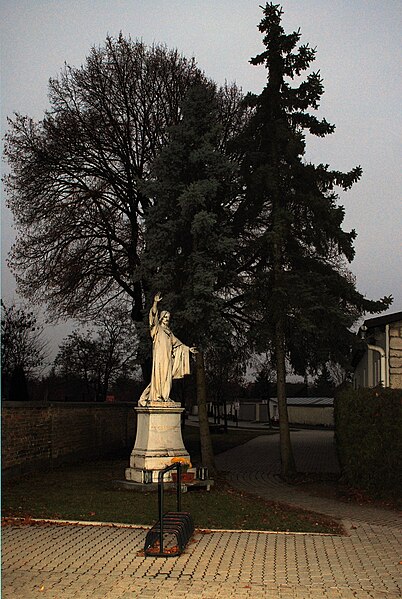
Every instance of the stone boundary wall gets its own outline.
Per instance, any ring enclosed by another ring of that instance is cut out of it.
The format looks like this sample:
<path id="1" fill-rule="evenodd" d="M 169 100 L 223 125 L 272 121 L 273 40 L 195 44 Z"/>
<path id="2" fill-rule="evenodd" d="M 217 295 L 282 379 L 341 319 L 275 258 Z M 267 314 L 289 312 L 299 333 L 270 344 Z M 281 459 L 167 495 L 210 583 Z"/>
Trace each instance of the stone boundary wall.
<path id="1" fill-rule="evenodd" d="M 57 402 L 51 403 L 29 402 L 6 402 L 2 406 L 2 475 L 6 478 L 15 478 L 27 472 L 44 467 L 51 467 L 68 462 L 73 462 L 126 452 L 128 459 L 134 444 L 136 428 L 136 414 L 132 403 L 100 404 L 93 403 Z"/>

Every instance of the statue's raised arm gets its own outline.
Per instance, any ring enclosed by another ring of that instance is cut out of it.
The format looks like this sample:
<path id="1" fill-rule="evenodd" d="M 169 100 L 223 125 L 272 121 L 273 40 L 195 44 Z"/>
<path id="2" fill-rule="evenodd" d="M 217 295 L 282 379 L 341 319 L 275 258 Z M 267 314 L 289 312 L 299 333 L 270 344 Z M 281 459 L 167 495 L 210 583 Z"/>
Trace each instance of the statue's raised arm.
<path id="1" fill-rule="evenodd" d="M 149 315 L 149 323 L 150 331 L 152 339 L 154 338 L 155 331 L 160 319 L 159 314 L 158 308 L 158 304 L 162 299 L 160 292 L 158 292 L 154 297 L 153 303 L 150 310 Z"/>

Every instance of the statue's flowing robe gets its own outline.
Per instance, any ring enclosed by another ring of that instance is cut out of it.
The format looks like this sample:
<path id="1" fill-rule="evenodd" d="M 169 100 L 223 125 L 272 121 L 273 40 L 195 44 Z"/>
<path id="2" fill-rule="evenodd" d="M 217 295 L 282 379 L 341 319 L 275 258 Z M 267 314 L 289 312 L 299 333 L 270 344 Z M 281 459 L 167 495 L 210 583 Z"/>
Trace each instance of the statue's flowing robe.
<path id="1" fill-rule="evenodd" d="M 143 392 L 139 401 L 139 405 L 146 405 L 150 403 L 165 401 L 169 401 L 169 398 L 172 385 L 172 379 L 183 378 L 185 374 L 190 374 L 190 368 L 189 347 L 185 345 L 173 335 L 169 328 L 162 325 L 159 321 L 159 315 L 157 310 L 152 307 L 149 316 L 150 332 L 153 343 L 153 352 L 151 382 Z"/>

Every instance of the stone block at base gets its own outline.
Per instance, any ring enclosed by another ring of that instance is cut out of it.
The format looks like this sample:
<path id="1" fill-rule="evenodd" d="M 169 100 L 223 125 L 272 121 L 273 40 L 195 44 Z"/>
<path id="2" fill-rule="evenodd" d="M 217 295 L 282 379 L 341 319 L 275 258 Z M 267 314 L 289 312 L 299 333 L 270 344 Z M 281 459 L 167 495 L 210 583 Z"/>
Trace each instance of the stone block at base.
<path id="1" fill-rule="evenodd" d="M 140 483 L 144 483 L 144 470 L 152 470 L 152 482 L 158 483 L 158 472 L 172 463 L 172 457 L 182 457 L 190 461 L 190 457 L 184 446 L 181 431 L 181 415 L 184 409 L 178 404 L 174 402 L 168 402 L 157 405 L 135 408 L 137 415 L 137 433 L 134 447 L 130 457 L 130 467 L 125 470 L 125 480 Z M 172 479 L 169 472 L 165 477 L 166 482 Z"/>
<path id="2" fill-rule="evenodd" d="M 117 489 L 129 490 L 148 493 L 153 491 L 158 492 L 158 484 L 153 482 L 149 484 L 141 483 L 129 480 L 112 480 L 112 486 Z M 211 479 L 202 480 L 196 479 L 191 482 L 181 483 L 181 492 L 184 493 L 192 489 L 204 489 L 209 492 L 215 481 Z M 171 492 L 175 492 L 177 487 L 177 483 L 170 481 L 165 484 L 165 490 L 170 490 Z"/>

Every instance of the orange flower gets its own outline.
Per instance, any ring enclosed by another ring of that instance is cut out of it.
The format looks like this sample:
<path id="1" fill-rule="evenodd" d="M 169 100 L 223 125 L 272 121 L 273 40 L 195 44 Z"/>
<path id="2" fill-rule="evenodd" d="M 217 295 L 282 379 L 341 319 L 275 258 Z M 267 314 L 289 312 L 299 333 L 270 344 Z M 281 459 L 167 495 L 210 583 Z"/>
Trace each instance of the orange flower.
<path id="1" fill-rule="evenodd" d="M 171 459 L 171 463 L 173 464 L 176 463 L 180 463 L 184 466 L 186 466 L 190 469 L 192 465 L 190 460 L 186 458 L 182 457 L 175 457 Z"/>

